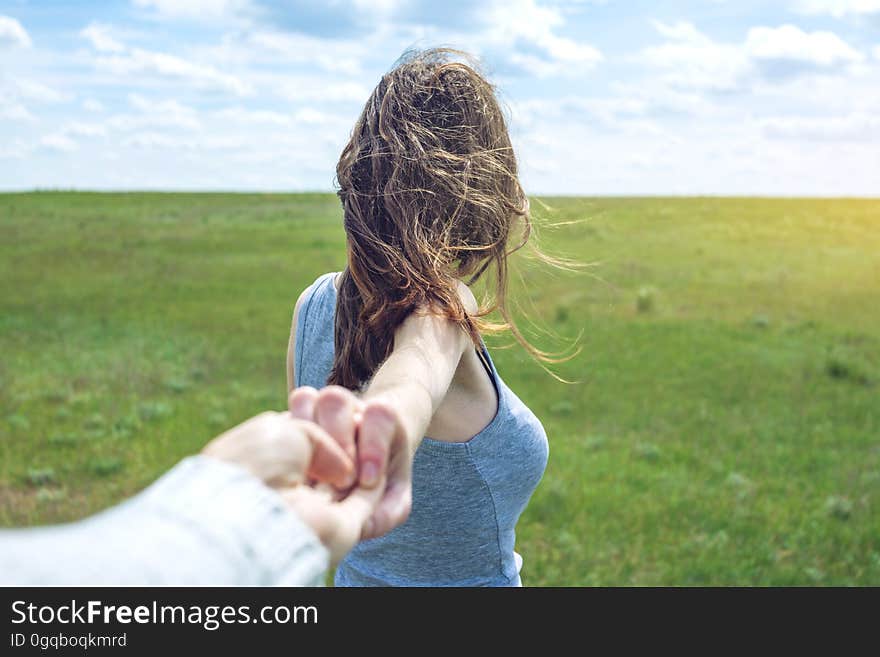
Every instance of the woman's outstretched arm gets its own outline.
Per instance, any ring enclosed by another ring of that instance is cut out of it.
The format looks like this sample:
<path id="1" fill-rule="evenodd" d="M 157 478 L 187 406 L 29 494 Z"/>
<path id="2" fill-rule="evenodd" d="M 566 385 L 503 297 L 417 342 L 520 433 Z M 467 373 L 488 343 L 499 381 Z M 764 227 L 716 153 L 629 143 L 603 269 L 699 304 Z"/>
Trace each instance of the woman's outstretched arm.
<path id="1" fill-rule="evenodd" d="M 365 530 L 364 539 L 382 535 L 406 520 L 411 506 L 411 476 L 413 456 L 435 413 L 445 397 L 465 350 L 471 346 L 470 338 L 459 326 L 443 317 L 424 312 L 411 314 L 396 331 L 393 352 L 379 368 L 363 394 L 364 407 L 358 435 L 359 482 L 366 487 L 375 486 L 383 472 L 387 472 L 387 489 Z M 477 306 L 469 290 L 462 285 L 465 304 L 470 312 Z"/>
<path id="2" fill-rule="evenodd" d="M 365 528 L 363 538 L 370 538 L 384 534 L 405 521 L 411 506 L 411 472 L 413 456 L 434 414 L 444 399 L 464 352 L 470 345 L 470 339 L 457 325 L 443 317 L 427 312 L 416 312 L 409 316 L 396 331 L 392 353 L 378 369 L 359 400 L 349 391 L 339 399 L 349 398 L 345 405 L 352 413 L 350 424 L 357 423 L 357 455 L 360 484 L 368 488 L 376 486 L 387 471 L 386 491 L 370 522 Z M 287 357 L 288 392 L 294 391 L 296 383 L 295 358 L 296 325 L 305 291 L 298 300 L 294 311 Z M 323 415 L 322 408 L 316 407 L 309 390 L 298 389 L 291 400 L 303 405 L 298 411 Z M 353 432 L 344 427 L 328 427 L 329 431 L 342 445 L 346 452 L 354 456 Z M 477 312 L 477 303 L 469 289 L 460 282 L 459 294 L 468 312 Z"/>
<path id="3" fill-rule="evenodd" d="M 380 367 L 368 385 L 363 395 L 364 402 L 384 402 L 401 411 L 401 428 L 413 453 L 417 447 L 439 406 L 443 402 L 465 349 L 471 345 L 470 339 L 460 327 L 447 319 L 433 314 L 413 313 L 396 331 L 392 353 Z"/>

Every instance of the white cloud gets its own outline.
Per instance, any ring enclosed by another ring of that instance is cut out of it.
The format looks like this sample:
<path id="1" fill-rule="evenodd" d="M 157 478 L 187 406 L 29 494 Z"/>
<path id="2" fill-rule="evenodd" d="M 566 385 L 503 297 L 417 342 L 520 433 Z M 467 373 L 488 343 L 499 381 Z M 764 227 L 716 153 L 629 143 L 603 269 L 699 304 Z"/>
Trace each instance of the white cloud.
<path id="1" fill-rule="evenodd" d="M 0 159 L 19 159 L 23 158 L 32 150 L 32 146 L 23 141 L 22 139 L 17 138 L 10 141 L 0 142 Z M 2 110 L 0 110 L 0 116 L 2 116 Z"/>
<path id="2" fill-rule="evenodd" d="M 59 91 L 39 82 L 33 80 L 17 79 L 12 80 L 13 92 L 19 97 L 29 101 L 34 101 L 40 103 L 56 103 L 65 102 L 71 99 L 70 95 Z"/>
<path id="3" fill-rule="evenodd" d="M 542 35 L 536 35 L 535 44 L 544 50 L 549 60 L 557 65 L 560 72 L 565 72 L 568 66 L 575 67 L 577 73 L 587 68 L 591 68 L 603 60 L 603 56 L 599 50 L 591 45 L 580 43 L 568 38 L 560 37 L 548 32 Z"/>
<path id="4" fill-rule="evenodd" d="M 95 58 L 94 63 L 98 69 L 118 76 L 129 76 L 137 74 L 150 74 L 162 77 L 189 81 L 201 88 L 222 91 L 238 96 L 244 96 L 251 92 L 250 86 L 235 76 L 220 71 L 212 66 L 190 61 L 174 55 L 137 48 L 129 48 L 123 43 L 110 35 L 110 27 L 93 23 L 80 32 L 80 36 L 88 40 L 99 55 Z"/>
<path id="5" fill-rule="evenodd" d="M 664 80 L 676 88 L 726 92 L 740 90 L 759 79 L 777 80 L 794 77 L 807 73 L 836 70 L 864 61 L 864 56 L 833 33 L 825 31 L 806 32 L 792 25 L 783 25 L 777 28 L 759 26 L 750 28 L 743 43 L 721 43 L 714 41 L 690 23 L 680 22 L 672 25 L 654 21 L 655 29 L 668 39 L 664 44 L 643 49 L 638 56 L 639 60 L 664 72 Z"/>
<path id="6" fill-rule="evenodd" d="M 61 132 L 68 136 L 91 137 L 101 137 L 106 136 L 107 132 L 105 127 L 102 124 L 73 121 L 64 126 Z"/>
<path id="7" fill-rule="evenodd" d="M 350 102 L 364 103 L 372 91 L 360 82 L 344 81 L 335 81 L 315 76 L 297 76 L 286 75 L 282 76 L 273 76 L 265 80 L 272 92 L 283 98 L 295 102 L 303 101 Z"/>
<path id="8" fill-rule="evenodd" d="M 793 25 L 784 25 L 778 28 L 756 27 L 749 30 L 745 44 L 745 50 L 748 56 L 760 60 L 788 60 L 806 62 L 825 67 L 862 61 L 864 57 L 832 32 L 820 31 L 808 33 Z"/>
<path id="9" fill-rule="evenodd" d="M 511 107 L 515 125 L 526 130 L 525 135 L 531 143 L 537 143 L 538 136 L 550 126 L 563 125 L 567 126 L 580 125 L 594 128 L 599 127 L 605 132 L 633 134 L 637 133 L 658 135 L 664 132 L 652 117 L 659 111 L 653 100 L 646 98 L 618 96 L 614 97 L 594 97 L 567 96 L 551 99 L 539 98 L 513 103 Z"/>
<path id="10" fill-rule="evenodd" d="M 652 24 L 658 33 L 671 40 L 710 43 L 710 39 L 698 31 L 693 24 L 686 21 L 681 21 L 671 24 L 664 23 L 656 20 L 651 20 Z"/>
<path id="11" fill-rule="evenodd" d="M 164 127 L 177 128 L 193 131 L 201 129 L 202 125 L 197 111 L 193 108 L 181 104 L 175 100 L 152 100 L 137 94 L 129 94 L 128 99 L 130 105 L 137 110 L 138 114 L 117 114 L 108 119 L 107 124 L 112 130 L 129 131 L 141 129 L 145 127 Z"/>
<path id="12" fill-rule="evenodd" d="M 327 113 L 311 107 L 307 107 L 299 110 L 294 114 L 294 120 L 299 123 L 314 125 L 326 125 L 340 122 L 339 118 Z"/>
<path id="13" fill-rule="evenodd" d="M 760 120 L 759 124 L 767 137 L 779 139 L 821 141 L 846 141 L 863 142 L 880 140 L 880 117 L 873 114 L 853 113 L 848 115 L 831 117 L 777 117 Z"/>
<path id="14" fill-rule="evenodd" d="M 249 145 L 250 140 L 247 136 L 227 135 L 207 135 L 197 138 L 184 138 L 159 132 L 149 131 L 131 135 L 122 141 L 122 146 L 145 150 L 164 150 L 194 152 L 199 151 L 211 152 L 216 151 L 239 151 Z"/>
<path id="15" fill-rule="evenodd" d="M 87 27 L 80 31 L 80 36 L 88 40 L 96 51 L 104 53 L 119 53 L 125 51 L 125 46 L 110 34 L 111 27 L 97 23 L 91 23 Z"/>
<path id="16" fill-rule="evenodd" d="M 90 112 L 101 112 L 105 110 L 104 106 L 101 102 L 91 98 L 83 100 L 82 105 L 83 109 Z"/>
<path id="17" fill-rule="evenodd" d="M 379 12 L 385 14 L 391 13 L 402 5 L 406 4 L 406 0 L 353 0 L 352 3 L 356 9 L 366 12 Z"/>
<path id="18" fill-rule="evenodd" d="M 331 126 L 342 131 L 344 127 L 349 124 L 349 119 L 314 107 L 303 107 L 290 114 L 264 110 L 250 110 L 240 107 L 230 107 L 213 112 L 213 118 L 248 126 L 272 126 L 290 128 L 299 125 L 322 126 Z"/>
<path id="19" fill-rule="evenodd" d="M 564 15 L 557 8 L 538 5 L 534 0 L 510 0 L 503 2 L 494 2 L 487 11 L 487 39 L 511 47 L 510 60 L 534 75 L 544 77 L 552 75 L 570 73 L 581 73 L 593 67 L 603 60 L 602 52 L 591 45 L 558 35 L 555 30 L 565 25 Z M 518 44 L 525 44 L 525 51 L 518 50 Z"/>
<path id="20" fill-rule="evenodd" d="M 712 101 L 702 94 L 692 91 L 681 91 L 669 88 L 661 84 L 657 84 L 650 80 L 644 80 L 637 82 L 614 82 L 610 88 L 616 93 L 615 99 L 623 99 L 636 103 L 641 115 L 650 116 L 685 116 L 689 117 L 715 115 L 721 110 L 717 103 Z"/>
<path id="21" fill-rule="evenodd" d="M 151 74 L 163 77 L 189 81 L 202 88 L 222 91 L 238 96 L 248 95 L 251 90 L 250 86 L 235 76 L 224 73 L 211 66 L 188 61 L 174 55 L 135 48 L 121 55 L 99 56 L 95 61 L 97 67 L 101 70 L 120 76 L 128 76 L 138 74 Z"/>
<path id="22" fill-rule="evenodd" d="M 266 31 L 253 31 L 248 34 L 243 44 L 229 45 L 237 51 L 256 48 L 273 54 L 279 64 L 305 64 L 318 67 L 329 72 L 356 75 L 362 72 L 361 63 L 368 51 L 365 43 L 354 40 L 327 39 L 297 32 L 293 33 Z M 278 55 L 283 59 L 277 60 Z"/>
<path id="23" fill-rule="evenodd" d="M 216 111 L 214 117 L 227 121 L 244 124 L 263 124 L 283 126 L 289 126 L 292 122 L 292 116 L 273 111 L 261 110 L 250 110 L 240 107 L 231 107 Z"/>
<path id="24" fill-rule="evenodd" d="M 875 60 L 880 61 L 880 45 L 873 47 L 873 55 Z"/>
<path id="25" fill-rule="evenodd" d="M 140 8 L 152 10 L 161 17 L 173 19 L 184 19 L 215 20 L 232 16 L 239 12 L 250 8 L 251 4 L 248 0 L 133 0 L 133 4 Z"/>
<path id="26" fill-rule="evenodd" d="M 56 133 L 42 137 L 40 141 L 41 146 L 49 150 L 61 152 L 73 152 L 78 150 L 78 144 L 73 140 L 67 136 L 61 133 Z"/>
<path id="27" fill-rule="evenodd" d="M 63 102 L 68 100 L 72 97 L 36 81 L 17 78 L 6 78 L 0 77 L 0 117 L 10 121 L 33 122 L 38 119 L 27 107 L 33 103 L 43 104 Z"/>
<path id="28" fill-rule="evenodd" d="M 799 0 L 794 3 L 795 10 L 801 13 L 813 15 L 820 14 L 830 15 L 836 18 L 840 18 L 849 15 L 880 13 L 880 0 Z"/>
<path id="29" fill-rule="evenodd" d="M 590 46 L 579 46 L 572 44 L 581 50 L 576 53 L 572 51 L 568 57 L 557 56 L 550 59 L 526 53 L 512 52 L 509 60 L 514 64 L 519 66 L 527 72 L 538 77 L 547 77 L 564 74 L 578 74 L 594 66 L 603 59 L 600 52 Z M 568 50 L 568 45 L 556 43 L 562 46 L 561 50 Z"/>
<path id="30" fill-rule="evenodd" d="M 196 112 L 193 108 L 183 105 L 172 99 L 162 100 L 154 100 L 146 98 L 139 94 L 128 94 L 129 105 L 145 113 L 167 116 L 180 116 L 191 117 L 195 116 Z"/>
<path id="31" fill-rule="evenodd" d="M 0 47 L 30 47 L 32 43 L 31 39 L 27 32 L 18 20 L 8 16 L 0 15 Z"/>
<path id="32" fill-rule="evenodd" d="M 12 121 L 34 122 L 36 119 L 23 104 L 0 99 L 0 118 L 7 119 Z"/>
<path id="33" fill-rule="evenodd" d="M 682 22 L 670 25 L 654 20 L 654 28 L 668 39 L 664 44 L 643 49 L 637 58 L 652 67 L 664 70 L 666 81 L 676 87 L 718 91 L 730 91 L 739 88 L 749 71 L 749 61 L 741 47 L 735 45 L 716 43 L 690 23 Z"/>
<path id="34" fill-rule="evenodd" d="M 660 166 L 668 166 L 669 160 L 661 155 L 653 152 L 636 152 L 627 154 L 626 159 L 627 164 L 637 169 L 646 170 L 650 170 Z"/>
<path id="35" fill-rule="evenodd" d="M 126 138 L 122 142 L 123 146 L 141 149 L 187 148 L 187 142 L 177 137 L 155 132 L 136 133 Z"/>

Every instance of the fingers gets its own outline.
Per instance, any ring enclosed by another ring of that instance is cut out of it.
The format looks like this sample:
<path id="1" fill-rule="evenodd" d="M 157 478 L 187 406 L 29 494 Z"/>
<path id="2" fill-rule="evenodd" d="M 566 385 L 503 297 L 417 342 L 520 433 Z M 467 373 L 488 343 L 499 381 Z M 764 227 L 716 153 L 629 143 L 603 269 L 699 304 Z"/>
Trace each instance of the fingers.
<path id="1" fill-rule="evenodd" d="M 397 416 L 390 406 L 381 401 L 373 401 L 366 404 L 364 408 L 358 433 L 358 449 L 357 453 L 359 474 L 359 483 L 363 486 L 370 488 L 378 485 L 381 477 L 386 470 L 391 450 L 398 428 Z"/>
<path id="2" fill-rule="evenodd" d="M 353 465 L 356 453 L 355 438 L 355 428 L 361 402 L 351 392 L 338 386 L 330 386 L 319 390 L 306 386 L 293 389 L 288 400 L 288 406 L 292 417 L 304 421 L 304 428 L 314 448 L 314 455 L 309 470 L 309 476 L 341 488 L 348 488 L 354 483 L 355 471 Z"/>
<path id="3" fill-rule="evenodd" d="M 339 561 L 363 536 L 366 523 L 370 522 L 371 516 L 383 494 L 385 488 L 383 479 L 378 486 L 368 489 L 359 486 L 352 490 L 348 497 L 342 501 L 323 504 L 324 512 L 322 523 L 319 527 L 319 536 L 331 553 L 331 558 L 334 563 Z"/>
<path id="4" fill-rule="evenodd" d="M 307 469 L 307 476 L 314 479 L 331 484 L 339 488 L 348 488 L 354 483 L 356 476 L 356 471 L 353 459 L 343 449 L 337 441 L 321 427 L 311 422 L 299 421 L 297 423 L 313 447 L 312 457 Z"/>
<path id="5" fill-rule="evenodd" d="M 290 394 L 288 400 L 288 407 L 291 414 L 298 419 L 310 421 L 314 421 L 314 411 L 319 392 L 314 388 L 307 386 L 303 386 L 294 389 Z"/>
<path id="6" fill-rule="evenodd" d="M 308 387 L 297 388 L 289 395 L 290 414 L 307 426 L 305 430 L 314 448 L 314 455 L 309 470 L 310 477 L 334 484 L 339 488 L 349 488 L 353 482 L 353 474 L 340 458 L 340 451 L 346 458 L 357 459 L 358 485 L 341 504 L 346 505 L 346 516 L 354 514 L 365 519 L 357 524 L 361 535 L 365 539 L 383 535 L 406 520 L 411 509 L 411 455 L 406 453 L 407 444 L 397 412 L 388 402 L 376 399 L 364 404 L 349 391 L 337 386 L 330 386 L 319 391 Z"/>
<path id="7" fill-rule="evenodd" d="M 355 440 L 355 428 L 363 405 L 352 392 L 339 386 L 328 386 L 319 391 L 311 387 L 305 386 L 293 389 L 288 400 L 288 407 L 292 415 L 296 418 L 320 424 L 339 444 L 353 460 L 356 451 Z"/>
<path id="8" fill-rule="evenodd" d="M 357 405 L 357 401 L 353 394 L 348 390 L 339 386 L 329 386 L 322 389 L 318 394 L 314 409 L 315 421 L 325 429 L 339 444 L 352 459 L 356 457 L 355 436 L 355 420 L 354 415 Z"/>
<path id="9" fill-rule="evenodd" d="M 382 498 L 370 518 L 364 525 L 361 536 L 362 540 L 373 538 L 383 535 L 406 521 L 411 510 L 412 498 L 411 481 L 403 481 L 389 482 Z M 360 488 L 356 490 L 370 490 Z"/>
<path id="10" fill-rule="evenodd" d="M 319 491 L 307 486 L 297 486 L 280 491 L 283 499 L 288 506 L 305 524 L 311 528 L 324 545 L 330 549 L 329 540 L 339 520 L 327 511 L 330 509 L 330 495 L 325 492 Z"/>
<path id="11" fill-rule="evenodd" d="M 311 528 L 330 553 L 331 564 L 336 564 L 360 540 L 364 527 L 385 489 L 383 480 L 382 485 L 369 489 L 357 486 L 346 499 L 340 502 L 334 502 L 332 492 L 319 490 L 306 486 L 300 486 L 282 491 L 282 496 L 291 509 Z"/>
<path id="12" fill-rule="evenodd" d="M 369 521 L 384 493 L 384 478 L 377 487 L 365 488 L 361 486 L 355 487 L 344 500 L 337 502 L 336 506 L 352 522 L 356 523 L 358 528 L 357 535 L 363 535 L 365 524 Z"/>

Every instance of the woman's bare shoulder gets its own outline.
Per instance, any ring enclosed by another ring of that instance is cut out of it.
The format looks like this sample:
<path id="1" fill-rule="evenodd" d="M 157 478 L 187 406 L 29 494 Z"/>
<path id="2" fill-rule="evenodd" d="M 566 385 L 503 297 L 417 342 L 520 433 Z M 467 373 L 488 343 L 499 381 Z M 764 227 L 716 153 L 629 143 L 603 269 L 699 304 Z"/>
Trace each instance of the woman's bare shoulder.
<path id="1" fill-rule="evenodd" d="M 473 314 L 477 312 L 479 308 L 478 303 L 473 293 L 467 285 L 463 281 L 458 281 L 457 288 L 459 297 L 465 309 L 469 314 Z"/>

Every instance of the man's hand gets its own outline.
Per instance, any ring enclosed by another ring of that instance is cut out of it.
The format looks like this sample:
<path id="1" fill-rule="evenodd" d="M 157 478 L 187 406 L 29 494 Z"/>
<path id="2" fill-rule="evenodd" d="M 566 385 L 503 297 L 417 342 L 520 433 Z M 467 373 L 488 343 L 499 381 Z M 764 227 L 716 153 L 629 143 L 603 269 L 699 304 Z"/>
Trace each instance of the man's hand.
<path id="1" fill-rule="evenodd" d="M 289 414 L 268 411 L 254 417 L 227 431 L 212 441 L 202 450 L 202 454 L 243 467 L 272 488 L 293 487 L 310 478 L 329 483 L 340 488 L 348 488 L 354 483 L 356 473 L 353 458 L 346 453 L 328 432 L 316 424 L 296 419 Z"/>
<path id="2" fill-rule="evenodd" d="M 309 387 L 301 387 L 292 391 L 288 402 L 292 416 L 298 419 L 318 422 L 336 439 L 343 450 L 358 461 L 358 486 L 364 490 L 377 490 L 381 492 L 381 498 L 362 530 L 361 538 L 366 539 L 383 535 L 406 520 L 411 509 L 412 489 L 412 454 L 405 436 L 402 423 L 395 408 L 382 400 L 362 401 L 346 388 L 329 386 L 319 391 Z"/>
<path id="3" fill-rule="evenodd" d="M 356 485 L 342 501 L 334 501 L 333 491 L 301 485 L 282 491 L 282 496 L 298 515 L 315 533 L 329 551 L 331 565 L 337 564 L 362 538 L 365 524 L 370 518 L 383 494 L 383 487 L 377 486 L 371 489 Z"/>
<path id="4" fill-rule="evenodd" d="M 324 423 L 323 427 L 289 413 L 266 412 L 252 418 L 216 438 L 202 450 L 201 454 L 245 468 L 267 485 L 277 490 L 288 505 L 315 533 L 329 551 L 332 565 L 336 563 L 363 537 L 365 525 L 381 500 L 384 489 L 384 476 L 371 488 L 356 485 L 356 469 L 354 459 L 354 421 L 350 399 L 340 400 L 337 392 L 331 392 L 318 405 L 319 412 L 309 412 Z M 347 493 L 344 500 L 337 502 L 331 488 L 306 485 L 311 479 Z M 341 446 L 347 436 L 351 441 L 345 449 Z M 320 396 L 313 390 L 315 400 Z"/>

